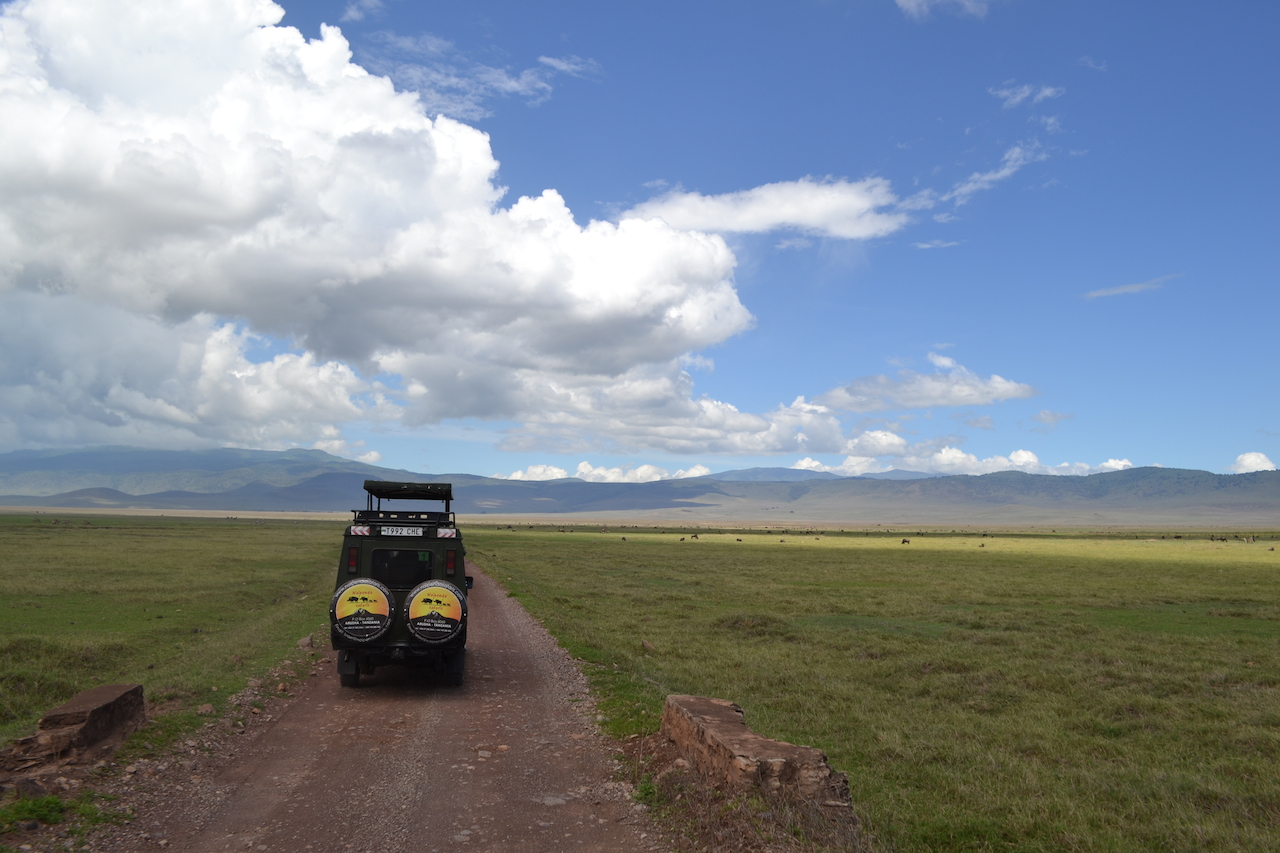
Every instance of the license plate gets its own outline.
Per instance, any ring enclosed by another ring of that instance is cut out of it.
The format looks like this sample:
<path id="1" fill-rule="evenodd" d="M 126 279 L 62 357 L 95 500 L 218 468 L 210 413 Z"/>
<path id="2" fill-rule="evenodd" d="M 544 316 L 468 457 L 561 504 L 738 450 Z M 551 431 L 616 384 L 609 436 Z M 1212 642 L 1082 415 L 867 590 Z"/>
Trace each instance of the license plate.
<path id="1" fill-rule="evenodd" d="M 417 527 L 390 527 L 384 526 L 381 530 L 383 536 L 423 536 L 423 528 Z"/>

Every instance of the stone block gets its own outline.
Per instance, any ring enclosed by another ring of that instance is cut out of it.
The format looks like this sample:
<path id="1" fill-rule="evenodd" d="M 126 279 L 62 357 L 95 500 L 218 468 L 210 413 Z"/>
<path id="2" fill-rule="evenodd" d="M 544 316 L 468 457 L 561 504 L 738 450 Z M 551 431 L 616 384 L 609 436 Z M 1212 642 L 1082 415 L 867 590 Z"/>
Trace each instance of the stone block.
<path id="1" fill-rule="evenodd" d="M 145 704 L 142 684 L 115 684 L 102 686 L 83 691 L 64 704 L 46 713 L 39 722 L 36 737 L 40 751 L 56 754 L 72 749 L 85 749 L 121 733 L 126 734 L 139 726 L 145 719 Z"/>
<path id="2" fill-rule="evenodd" d="M 827 804 L 845 804 L 849 798 L 847 778 L 831 769 L 824 753 L 814 748 L 795 745 L 762 737 L 748 728 L 741 707 L 727 700 L 683 695 L 668 695 L 662 718 L 662 731 L 677 747 L 697 771 L 715 783 L 741 790 L 759 787 L 767 792 L 797 795 Z"/>

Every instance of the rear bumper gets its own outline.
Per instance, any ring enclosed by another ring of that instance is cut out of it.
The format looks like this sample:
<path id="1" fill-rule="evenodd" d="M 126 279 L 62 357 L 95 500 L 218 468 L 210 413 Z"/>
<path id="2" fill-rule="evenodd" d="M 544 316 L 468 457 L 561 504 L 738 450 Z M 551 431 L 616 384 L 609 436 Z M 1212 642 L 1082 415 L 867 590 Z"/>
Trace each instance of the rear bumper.
<path id="1" fill-rule="evenodd" d="M 438 664 L 446 657 L 465 648 L 465 637 L 459 641 L 433 646 L 401 644 L 372 644 L 360 646 L 349 643 L 332 643 L 337 655 L 337 671 L 342 674 L 354 674 L 358 672 L 367 672 L 372 668 L 391 665 L 400 665 L 412 667 L 431 666 Z"/>

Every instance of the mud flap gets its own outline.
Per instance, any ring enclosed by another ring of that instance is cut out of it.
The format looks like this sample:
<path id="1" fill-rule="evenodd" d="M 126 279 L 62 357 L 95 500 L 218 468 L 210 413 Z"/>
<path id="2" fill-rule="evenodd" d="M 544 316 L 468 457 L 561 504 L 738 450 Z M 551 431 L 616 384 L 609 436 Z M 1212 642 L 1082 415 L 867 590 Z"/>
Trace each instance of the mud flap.
<path id="1" fill-rule="evenodd" d="M 465 659 L 466 649 L 463 647 L 445 657 L 445 666 L 448 683 L 454 686 L 460 686 L 464 683 L 465 677 Z"/>
<path id="2" fill-rule="evenodd" d="M 342 650 L 338 653 L 337 664 L 337 671 L 339 675 L 356 675 L 360 670 L 360 657 L 353 650 Z"/>

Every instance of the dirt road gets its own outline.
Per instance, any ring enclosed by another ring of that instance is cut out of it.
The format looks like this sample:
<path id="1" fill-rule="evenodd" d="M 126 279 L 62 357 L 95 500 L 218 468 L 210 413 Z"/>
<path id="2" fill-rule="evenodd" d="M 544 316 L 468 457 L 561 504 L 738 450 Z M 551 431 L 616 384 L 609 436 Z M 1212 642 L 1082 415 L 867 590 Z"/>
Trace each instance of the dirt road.
<path id="1" fill-rule="evenodd" d="M 458 688 L 396 668 L 381 669 L 359 689 L 339 688 L 330 653 L 287 706 L 244 735 L 234 736 L 223 755 L 174 762 L 138 773 L 131 799 L 139 817 L 128 826 L 95 839 L 94 849 L 113 851 L 160 849 L 198 851 L 412 851 L 422 853 L 469 848 L 488 851 L 637 851 L 663 847 L 617 775 L 608 744 L 594 732 L 585 680 L 569 658 L 525 611 L 472 565 L 476 588 L 471 593 L 466 685 Z"/>

